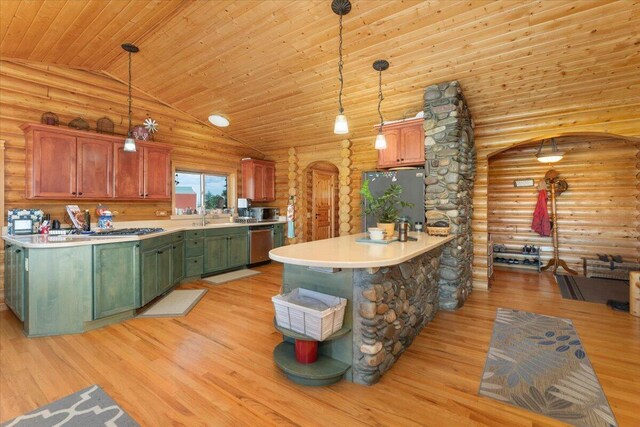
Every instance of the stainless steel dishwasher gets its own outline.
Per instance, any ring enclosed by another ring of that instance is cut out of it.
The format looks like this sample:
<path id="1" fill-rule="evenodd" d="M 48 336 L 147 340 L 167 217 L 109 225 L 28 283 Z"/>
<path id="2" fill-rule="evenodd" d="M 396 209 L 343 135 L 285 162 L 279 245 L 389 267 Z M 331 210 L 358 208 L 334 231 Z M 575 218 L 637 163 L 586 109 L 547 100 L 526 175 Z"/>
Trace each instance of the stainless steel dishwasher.
<path id="1" fill-rule="evenodd" d="M 268 253 L 273 247 L 273 226 L 254 226 L 249 228 L 249 238 L 250 264 L 254 264 L 269 261 Z"/>

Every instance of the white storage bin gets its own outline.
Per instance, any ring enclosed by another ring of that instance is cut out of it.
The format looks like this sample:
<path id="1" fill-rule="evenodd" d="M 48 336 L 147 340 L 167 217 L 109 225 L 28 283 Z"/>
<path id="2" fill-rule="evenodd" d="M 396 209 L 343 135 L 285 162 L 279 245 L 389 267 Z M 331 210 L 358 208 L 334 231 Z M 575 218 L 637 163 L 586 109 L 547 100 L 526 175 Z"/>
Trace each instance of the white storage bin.
<path id="1" fill-rule="evenodd" d="M 295 288 L 290 293 L 277 295 L 272 297 L 275 309 L 277 325 L 283 328 L 289 329 L 321 341 L 342 328 L 347 299 L 317 292 L 302 288 Z"/>

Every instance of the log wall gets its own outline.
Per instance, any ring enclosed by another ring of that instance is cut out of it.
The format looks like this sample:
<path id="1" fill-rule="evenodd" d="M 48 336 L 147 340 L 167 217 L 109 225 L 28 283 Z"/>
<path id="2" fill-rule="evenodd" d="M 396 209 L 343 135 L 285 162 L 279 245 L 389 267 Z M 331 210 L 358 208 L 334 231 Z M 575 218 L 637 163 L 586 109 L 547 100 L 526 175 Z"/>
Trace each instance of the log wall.
<path id="1" fill-rule="evenodd" d="M 558 148 L 566 153 L 560 162 L 551 165 L 538 162 L 535 157 L 539 144 L 527 144 L 507 150 L 489 158 L 488 195 L 488 230 L 492 235 L 495 244 L 504 244 L 510 249 L 521 249 L 526 243 L 547 249 L 540 254 L 545 265 L 552 255 L 552 237 L 541 237 L 530 229 L 538 194 L 537 185 L 549 168 L 558 171 L 561 178 L 567 181 L 570 189 L 557 197 L 557 208 L 560 256 L 571 268 L 582 274 L 582 257 L 595 258 L 597 253 L 604 254 L 621 255 L 626 261 L 640 261 L 640 192 L 638 171 L 636 167 L 637 157 L 640 153 L 640 142 L 594 135 L 589 136 L 557 138 Z M 514 188 L 513 180 L 533 177 L 536 187 Z M 551 212 L 550 202 L 547 210 Z"/>
<path id="2" fill-rule="evenodd" d="M 0 61 L 0 140 L 5 140 L 3 170 L 4 210 L 25 207 L 37 207 L 57 218 L 63 220 L 65 204 L 77 204 L 82 209 L 89 209 L 92 213 L 98 201 L 66 200 L 25 200 L 25 143 L 24 136 L 19 126 L 27 122 L 39 122 L 43 112 L 51 111 L 57 114 L 62 127 L 77 117 L 82 117 L 94 130 L 98 119 L 106 116 L 115 122 L 115 133 L 123 135 L 127 132 L 127 86 L 104 75 L 84 71 L 45 65 Z M 159 129 L 154 138 L 156 143 L 172 148 L 172 166 L 194 170 L 204 170 L 240 176 L 240 158 L 245 157 L 264 158 L 263 153 L 225 137 L 222 133 L 186 114 L 170 107 L 141 92 L 133 90 L 133 124 L 141 124 L 148 116 L 159 122 Z M 114 221 L 124 221 L 156 219 L 155 211 L 172 211 L 172 202 L 113 202 L 105 199 L 102 202 L 118 213 Z M 0 305 L 4 300 L 4 249 L 0 253 Z M 232 178 L 229 184 L 240 182 Z M 6 225 L 4 214 L 2 224 Z"/>

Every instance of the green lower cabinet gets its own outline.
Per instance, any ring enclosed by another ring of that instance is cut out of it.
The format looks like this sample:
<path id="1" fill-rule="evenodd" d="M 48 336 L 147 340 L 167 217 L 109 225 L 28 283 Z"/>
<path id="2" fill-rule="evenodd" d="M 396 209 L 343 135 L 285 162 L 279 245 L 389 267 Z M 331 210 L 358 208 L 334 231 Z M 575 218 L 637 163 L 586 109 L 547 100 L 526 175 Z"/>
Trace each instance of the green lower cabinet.
<path id="1" fill-rule="evenodd" d="M 227 251 L 228 241 L 227 236 L 214 236 L 210 237 L 206 237 L 204 241 L 204 274 L 227 269 Z"/>
<path id="2" fill-rule="evenodd" d="M 93 250 L 93 319 L 97 319 L 137 308 L 140 306 L 140 272 L 139 243 L 117 243 L 116 244 L 94 245 Z"/>
<path id="3" fill-rule="evenodd" d="M 18 246 L 7 244 L 5 247 L 5 304 L 15 313 L 19 320 L 24 321 L 25 315 L 25 293 L 26 285 L 25 256 L 28 250 Z"/>
<path id="4" fill-rule="evenodd" d="M 157 296 L 157 279 L 158 261 L 157 254 L 155 249 L 145 251 L 141 253 L 141 306 L 146 304 Z"/>
<path id="5" fill-rule="evenodd" d="M 241 266 L 248 264 L 248 238 L 247 234 L 233 234 L 228 237 L 227 251 L 228 249 L 227 268 L 231 268 Z"/>
<path id="6" fill-rule="evenodd" d="M 248 264 L 248 227 L 238 227 L 231 230 L 220 229 L 206 230 L 204 242 L 204 274 L 211 273 L 241 266 Z"/>
<path id="7" fill-rule="evenodd" d="M 275 248 L 280 247 L 284 245 L 284 224 L 275 224 L 273 227 L 273 247 Z"/>
<path id="8" fill-rule="evenodd" d="M 185 276 L 185 241 L 179 241 L 181 242 L 174 243 L 172 247 L 172 270 L 173 284 L 179 283 Z"/>
<path id="9" fill-rule="evenodd" d="M 158 258 L 158 273 L 157 277 L 158 289 L 158 294 L 161 294 L 165 292 L 173 286 L 172 261 L 172 245 L 162 246 L 157 252 Z"/>

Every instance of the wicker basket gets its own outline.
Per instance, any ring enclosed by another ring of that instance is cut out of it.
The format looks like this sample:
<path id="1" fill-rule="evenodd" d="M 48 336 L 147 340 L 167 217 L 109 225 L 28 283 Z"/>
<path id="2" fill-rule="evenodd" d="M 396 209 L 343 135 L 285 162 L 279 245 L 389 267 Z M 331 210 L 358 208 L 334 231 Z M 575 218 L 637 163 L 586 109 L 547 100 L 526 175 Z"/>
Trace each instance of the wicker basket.
<path id="1" fill-rule="evenodd" d="M 432 210 L 427 212 L 426 216 L 427 222 L 426 227 L 429 235 L 438 236 L 448 236 L 450 231 L 450 218 L 445 214 L 438 211 Z M 439 221 L 447 221 L 447 227 L 438 226 L 434 226 L 434 224 Z"/>

